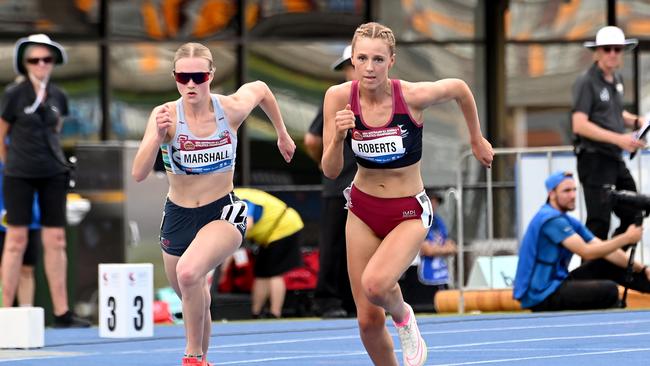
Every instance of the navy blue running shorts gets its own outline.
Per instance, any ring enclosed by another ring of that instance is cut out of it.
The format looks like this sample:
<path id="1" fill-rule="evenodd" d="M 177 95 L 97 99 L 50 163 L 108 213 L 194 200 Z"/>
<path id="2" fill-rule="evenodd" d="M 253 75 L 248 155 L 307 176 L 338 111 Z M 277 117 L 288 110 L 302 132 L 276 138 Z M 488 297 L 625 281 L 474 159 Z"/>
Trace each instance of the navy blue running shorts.
<path id="1" fill-rule="evenodd" d="M 213 202 L 203 206 L 194 208 L 180 207 L 167 198 L 165 205 L 161 224 L 160 237 L 160 243 L 162 250 L 171 255 L 177 256 L 181 256 L 189 246 L 200 229 L 212 221 L 223 219 L 233 224 L 242 236 L 242 242 L 245 235 L 246 229 L 246 203 L 235 196 L 233 192 Z"/>

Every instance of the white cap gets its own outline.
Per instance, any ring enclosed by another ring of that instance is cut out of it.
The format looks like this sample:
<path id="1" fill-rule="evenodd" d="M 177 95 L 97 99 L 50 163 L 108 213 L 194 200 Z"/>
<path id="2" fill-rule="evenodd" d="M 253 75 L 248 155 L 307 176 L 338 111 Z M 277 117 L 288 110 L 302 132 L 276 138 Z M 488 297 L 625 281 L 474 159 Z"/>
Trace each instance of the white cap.
<path id="1" fill-rule="evenodd" d="M 332 70 L 341 70 L 342 68 L 346 63 L 347 62 L 351 62 L 350 60 L 352 56 L 352 49 L 351 45 L 347 45 L 349 46 L 346 46 L 342 54 L 342 56 L 331 65 Z"/>
<path id="2" fill-rule="evenodd" d="M 638 39 L 625 39 L 624 33 L 620 28 L 613 26 L 607 26 L 600 29 L 597 33 L 595 42 L 590 41 L 584 43 L 584 46 L 588 48 L 594 48 L 604 46 L 614 46 L 616 45 L 623 46 L 627 49 L 631 49 L 635 47 L 638 43 Z"/>

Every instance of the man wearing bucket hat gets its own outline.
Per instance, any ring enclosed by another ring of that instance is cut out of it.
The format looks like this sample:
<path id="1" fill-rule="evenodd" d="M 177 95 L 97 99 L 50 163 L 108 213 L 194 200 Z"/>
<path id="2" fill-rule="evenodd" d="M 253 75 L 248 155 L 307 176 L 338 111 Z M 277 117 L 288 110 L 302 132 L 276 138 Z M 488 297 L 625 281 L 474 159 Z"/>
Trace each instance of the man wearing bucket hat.
<path id="1" fill-rule="evenodd" d="M 345 225 L 347 217 L 347 212 L 344 208 L 346 202 L 342 191 L 349 186 L 357 170 L 353 152 L 350 147 L 344 146 L 344 164 L 341 175 L 334 180 L 322 177 L 323 182 L 321 220 L 321 228 L 319 242 L 319 270 L 317 286 L 315 294 L 315 309 L 316 315 L 326 318 L 336 318 L 345 317 L 354 312 L 355 308 L 348 278 L 346 258 Z M 322 155 L 323 115 L 322 107 L 309 127 L 309 131 L 305 134 L 304 141 L 308 154 L 320 165 Z M 354 68 L 351 62 L 351 46 L 347 45 L 340 56 L 331 66 L 332 70 L 344 72 L 346 81 L 352 80 L 354 76 Z"/>
<path id="2" fill-rule="evenodd" d="M 603 193 L 603 185 L 614 185 L 618 189 L 636 191 L 636 185 L 622 158 L 622 151 L 634 152 L 645 146 L 645 141 L 637 139 L 634 132 L 626 132 L 626 128 L 637 130 L 645 122 L 642 117 L 624 110 L 623 100 L 624 90 L 623 79 L 617 71 L 622 65 L 623 51 L 633 49 L 637 44 L 637 39 L 626 39 L 622 30 L 613 26 L 607 26 L 599 29 L 594 42 L 587 42 L 583 45 L 592 50 L 595 61 L 590 68 L 576 80 L 573 90 L 572 127 L 576 136 L 575 145 L 578 175 L 583 186 L 587 212 L 586 224 L 590 231 L 603 240 L 608 237 L 612 207 Z M 634 220 L 636 211 L 617 208 L 614 212 L 620 219 L 620 225 L 614 234 L 622 233 Z"/>
<path id="3" fill-rule="evenodd" d="M 3 194 L 7 215 L 7 228 L 2 263 L 3 305 L 12 304 L 16 293 L 20 268 L 28 237 L 28 227 L 32 220 L 32 203 L 34 194 L 38 193 L 40 206 L 45 269 L 52 300 L 55 327 L 88 327 L 90 323 L 77 317 L 69 308 L 66 281 L 67 261 L 65 248 L 66 200 L 69 172 L 69 167 L 62 150 L 59 133 L 62 125 L 62 117 L 68 114 L 68 103 L 66 95 L 49 81 L 53 66 L 66 63 L 66 53 L 62 46 L 44 34 L 35 34 L 18 40 L 15 44 L 13 66 L 19 77 L 14 85 L 8 88 L 3 99 L 0 120 L 0 160 L 4 163 Z"/>
<path id="4" fill-rule="evenodd" d="M 630 284 L 626 284 L 627 256 L 620 248 L 641 238 L 642 228 L 633 224 L 626 227 L 624 232 L 606 241 L 595 237 L 587 227 L 567 212 L 575 210 L 576 184 L 571 172 L 555 172 L 544 181 L 548 193 L 547 200 L 530 222 L 521 243 L 513 293 L 513 297 L 521 302 L 522 307 L 537 311 L 581 310 L 611 308 L 619 305 L 617 283 L 642 292 L 650 292 L 650 269 L 636 261 L 633 266 L 633 279 Z M 602 272 L 600 267 L 594 267 L 593 262 L 588 262 L 570 272 L 568 270 L 569 262 L 575 253 L 584 259 L 607 258 L 604 262 L 609 264 L 607 271 Z"/>

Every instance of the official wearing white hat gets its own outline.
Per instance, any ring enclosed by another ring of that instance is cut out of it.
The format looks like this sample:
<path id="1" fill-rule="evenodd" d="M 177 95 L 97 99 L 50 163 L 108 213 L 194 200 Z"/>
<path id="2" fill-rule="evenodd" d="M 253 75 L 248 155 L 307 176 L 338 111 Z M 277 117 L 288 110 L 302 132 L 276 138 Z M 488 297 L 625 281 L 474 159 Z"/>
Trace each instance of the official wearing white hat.
<path id="1" fill-rule="evenodd" d="M 17 41 L 15 46 L 13 63 L 16 73 L 26 75 L 27 71 L 24 64 L 25 62 L 25 52 L 28 47 L 32 45 L 39 45 L 44 46 L 50 49 L 52 53 L 52 62 L 58 65 L 67 63 L 67 55 L 63 47 L 59 43 L 52 41 L 46 34 L 34 34 L 27 37 L 21 38 Z"/>
<path id="2" fill-rule="evenodd" d="M 613 209 L 612 204 L 603 197 L 603 186 L 608 185 L 616 186 L 617 190 L 636 191 L 636 184 L 623 158 L 623 152 L 633 153 L 645 146 L 645 140 L 637 138 L 635 131 L 646 122 L 636 114 L 625 110 L 624 101 L 624 81 L 622 75 L 618 70 L 623 64 L 623 51 L 634 48 L 639 42 L 635 39 L 626 39 L 622 30 L 614 26 L 605 26 L 597 32 L 595 41 L 585 42 L 584 46 L 593 51 L 594 62 L 589 69 L 578 77 L 573 87 L 572 126 L 576 139 L 575 149 L 577 158 L 577 170 L 583 190 L 587 211 L 586 225 L 593 234 L 602 240 L 607 240 L 610 232 L 611 216 Z M 618 206 L 614 212 L 620 221 L 620 226 L 616 229 L 616 233 L 623 233 L 634 221 L 637 211 Z M 605 278 L 608 266 L 621 264 L 625 266 L 626 260 L 608 262 L 609 256 L 605 259 L 596 259 L 592 265 L 594 277 Z"/>
<path id="3" fill-rule="evenodd" d="M 68 114 L 68 102 L 66 94 L 49 80 L 55 65 L 66 63 L 66 57 L 63 47 L 44 34 L 34 34 L 16 41 L 13 64 L 16 73 L 23 77 L 8 87 L 3 97 L 3 108 L 0 118 L 0 159 L 4 163 L 3 192 L 7 223 L 5 246 L 1 262 L 2 272 L 3 304 L 12 305 L 17 291 L 19 274 L 24 250 L 27 246 L 28 228 L 32 221 L 32 209 L 35 192 L 38 196 L 45 269 L 52 301 L 55 327 L 88 327 L 91 323 L 77 317 L 69 307 L 66 282 L 67 263 L 65 231 L 66 219 L 66 197 L 70 169 L 61 146 L 60 133 L 64 116 Z"/>
<path id="4" fill-rule="evenodd" d="M 635 39 L 625 39 L 623 31 L 619 28 L 615 26 L 607 26 L 600 29 L 597 33 L 595 41 L 589 41 L 584 43 L 584 46 L 588 48 L 593 48 L 611 46 L 620 46 L 627 50 L 631 49 L 637 46 L 639 40 Z"/>

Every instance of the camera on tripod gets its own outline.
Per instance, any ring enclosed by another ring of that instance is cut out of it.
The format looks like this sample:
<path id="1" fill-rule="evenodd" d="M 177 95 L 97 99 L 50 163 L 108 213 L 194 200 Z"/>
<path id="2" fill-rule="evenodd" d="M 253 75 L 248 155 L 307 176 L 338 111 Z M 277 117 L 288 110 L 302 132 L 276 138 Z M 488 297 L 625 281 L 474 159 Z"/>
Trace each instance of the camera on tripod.
<path id="1" fill-rule="evenodd" d="M 613 207 L 620 207 L 632 210 L 640 211 L 640 214 L 635 223 L 641 226 L 644 216 L 650 215 L 650 196 L 642 194 L 637 192 L 624 190 L 616 190 L 613 185 L 605 185 L 604 189 Z"/>
<path id="2" fill-rule="evenodd" d="M 604 185 L 604 190 L 613 207 L 636 211 L 634 222 L 637 226 L 642 226 L 644 217 L 650 215 L 650 196 L 642 194 L 637 192 L 624 190 L 616 190 L 614 186 L 610 185 Z M 624 309 L 627 305 L 626 300 L 629 287 L 633 280 L 633 266 L 636 250 L 636 243 L 629 245 L 631 247 L 626 270 L 624 291 L 622 299 L 620 301 L 620 307 Z"/>

